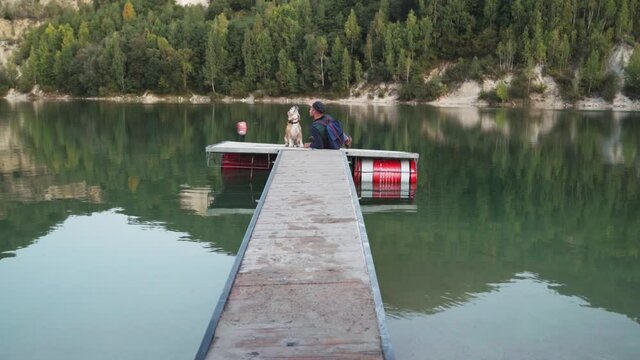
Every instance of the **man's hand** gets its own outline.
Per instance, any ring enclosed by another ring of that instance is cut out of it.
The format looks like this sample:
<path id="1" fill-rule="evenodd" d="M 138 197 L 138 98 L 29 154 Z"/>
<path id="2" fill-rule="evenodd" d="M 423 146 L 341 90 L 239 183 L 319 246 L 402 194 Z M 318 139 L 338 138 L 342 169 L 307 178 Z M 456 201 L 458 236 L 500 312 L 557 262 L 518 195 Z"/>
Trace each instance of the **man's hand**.
<path id="1" fill-rule="evenodd" d="M 346 137 L 344 143 L 347 148 L 351 148 L 352 142 L 352 137 L 347 135 L 344 137 Z"/>
<path id="2" fill-rule="evenodd" d="M 312 143 L 304 143 L 304 148 L 309 148 L 311 144 Z"/>

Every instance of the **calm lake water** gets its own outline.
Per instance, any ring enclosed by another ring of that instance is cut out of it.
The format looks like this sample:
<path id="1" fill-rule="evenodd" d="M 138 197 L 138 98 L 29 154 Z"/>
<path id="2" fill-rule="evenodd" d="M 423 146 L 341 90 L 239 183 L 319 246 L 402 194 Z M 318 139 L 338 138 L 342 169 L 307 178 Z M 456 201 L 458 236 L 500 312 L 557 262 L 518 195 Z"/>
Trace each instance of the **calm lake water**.
<path id="1" fill-rule="evenodd" d="M 342 120 L 356 147 L 420 152 L 418 184 L 414 200 L 362 199 L 365 221 L 386 311 L 391 340 L 398 359 L 640 359 L 640 113 L 451 109 L 410 106 L 379 107 L 330 105 L 330 113 Z M 281 143 L 288 105 L 150 105 L 85 102 L 0 104 L 0 359 L 193 359 L 264 185 L 264 173 L 251 180 L 223 178 L 220 169 L 207 167 L 204 146 L 224 140 L 242 140 L 235 133 L 235 122 L 248 121 L 246 141 Z"/>

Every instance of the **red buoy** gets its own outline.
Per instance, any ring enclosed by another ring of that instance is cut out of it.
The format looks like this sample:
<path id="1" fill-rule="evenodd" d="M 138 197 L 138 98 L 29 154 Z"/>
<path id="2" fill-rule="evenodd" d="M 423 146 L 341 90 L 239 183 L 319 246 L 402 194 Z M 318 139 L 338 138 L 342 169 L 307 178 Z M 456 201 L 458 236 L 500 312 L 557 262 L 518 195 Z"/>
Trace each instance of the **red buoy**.
<path id="1" fill-rule="evenodd" d="M 242 136 L 246 135 L 247 131 L 247 123 L 244 121 L 239 121 L 241 122 L 237 122 L 236 127 L 237 133 Z"/>

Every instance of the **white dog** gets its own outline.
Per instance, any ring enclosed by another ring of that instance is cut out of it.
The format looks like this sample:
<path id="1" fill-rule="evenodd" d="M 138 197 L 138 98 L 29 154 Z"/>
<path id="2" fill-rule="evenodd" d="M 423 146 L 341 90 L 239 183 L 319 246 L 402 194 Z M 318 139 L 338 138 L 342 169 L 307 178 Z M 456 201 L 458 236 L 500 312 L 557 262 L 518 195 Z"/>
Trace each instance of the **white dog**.
<path id="1" fill-rule="evenodd" d="M 284 137 L 285 147 L 303 147 L 302 137 L 303 138 L 301 125 L 300 124 L 300 115 L 297 106 L 292 106 L 287 113 L 288 117 L 288 122 L 285 133 Z"/>

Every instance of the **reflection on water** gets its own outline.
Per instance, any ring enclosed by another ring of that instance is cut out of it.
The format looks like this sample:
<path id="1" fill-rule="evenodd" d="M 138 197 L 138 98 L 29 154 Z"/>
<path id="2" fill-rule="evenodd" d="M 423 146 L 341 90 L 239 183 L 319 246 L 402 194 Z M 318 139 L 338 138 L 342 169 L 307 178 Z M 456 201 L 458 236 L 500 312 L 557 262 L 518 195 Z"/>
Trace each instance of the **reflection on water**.
<path id="1" fill-rule="evenodd" d="M 163 224 L 143 222 L 112 210 L 89 215 L 69 217 L 48 234 L 36 240 L 36 245 L 18 251 L 16 258 L 0 260 L 0 320 L 0 348 L 3 359 L 183 359 L 192 358 L 208 323 L 208 317 L 225 281 L 225 276 L 202 276 L 198 274 L 226 273 L 234 258 L 204 251 L 203 244 L 180 241 L 186 234 L 167 230 Z"/>
<path id="2" fill-rule="evenodd" d="M 432 358 L 553 358 L 640 358 L 637 342 L 640 309 L 640 113 L 466 109 L 437 109 L 421 106 L 330 106 L 328 111 L 343 122 L 356 147 L 419 152 L 418 187 L 405 199 L 361 198 L 361 203 L 383 298 L 388 311 L 393 346 L 401 359 L 423 359 L 422 354 L 433 354 Z M 212 105 L 146 105 L 81 102 L 0 104 L 0 292 L 11 296 L 12 313 L 0 323 L 0 342 L 10 340 L 10 359 L 31 359 L 32 341 L 50 338 L 56 342 L 36 344 L 53 359 L 79 359 L 85 357 L 56 351 L 91 343 L 87 337 L 111 343 L 113 351 L 139 358 L 151 357 L 137 352 L 135 343 L 144 344 L 156 335 L 181 339 L 177 334 L 136 332 L 118 336 L 120 318 L 89 323 L 82 314 L 82 298 L 108 314 L 130 309 L 125 315 L 142 329 L 159 321 L 135 304 L 125 304 L 122 300 L 141 293 L 163 294 L 153 299 L 151 310 L 164 313 L 162 323 L 182 323 L 182 311 L 160 311 L 188 299 L 201 302 L 199 283 L 212 292 L 219 292 L 264 186 L 268 173 L 250 180 L 206 166 L 205 145 L 225 140 L 239 140 L 234 124 L 241 119 L 249 123 L 245 141 L 279 143 L 289 105 L 216 104 Z M 193 309 L 190 332 L 210 318 L 212 303 Z M 87 298 L 92 293 L 102 294 L 107 288 L 118 307 Z M 143 277 L 178 267 L 188 283 L 174 276 Z M 147 255 L 160 253 L 161 269 L 144 267 Z M 102 273 L 89 264 L 107 267 L 107 257 L 119 264 Z M 179 350 L 184 354 L 201 335 L 185 340 Z M 55 269 L 86 266 L 72 276 Z M 51 324 L 72 327 L 67 337 Z M 19 303 L 48 311 L 34 314 Z M 72 291 L 68 297 L 55 293 L 55 287 Z M 153 358 L 184 358 L 169 352 Z M 49 292 L 56 301 L 37 295 L 39 291 Z M 126 278 L 131 275 L 138 281 L 134 287 Z M 191 263 L 204 264 L 202 269 L 189 268 Z M 128 242 L 116 237 L 124 232 Z"/>
<path id="3" fill-rule="evenodd" d="M 181 209 L 186 210 L 191 210 L 196 214 L 202 216 L 207 216 L 207 210 L 213 201 L 211 189 L 206 187 L 196 188 L 192 188 L 187 186 L 183 186 L 179 193 L 180 201 L 180 205 Z"/>
<path id="4" fill-rule="evenodd" d="M 392 343 L 405 345 L 395 347 L 398 359 L 625 359 L 636 359 L 640 353 L 640 326 L 636 320 L 623 315 L 613 314 L 603 309 L 591 307 L 586 300 L 578 296 L 563 295 L 558 290 L 563 285 L 545 281 L 535 273 L 517 273 L 510 279 L 500 283 L 488 284 L 488 290 L 480 293 L 468 293 L 465 301 L 452 300 L 435 308 L 436 314 L 425 315 L 389 309 L 389 326 Z"/>

